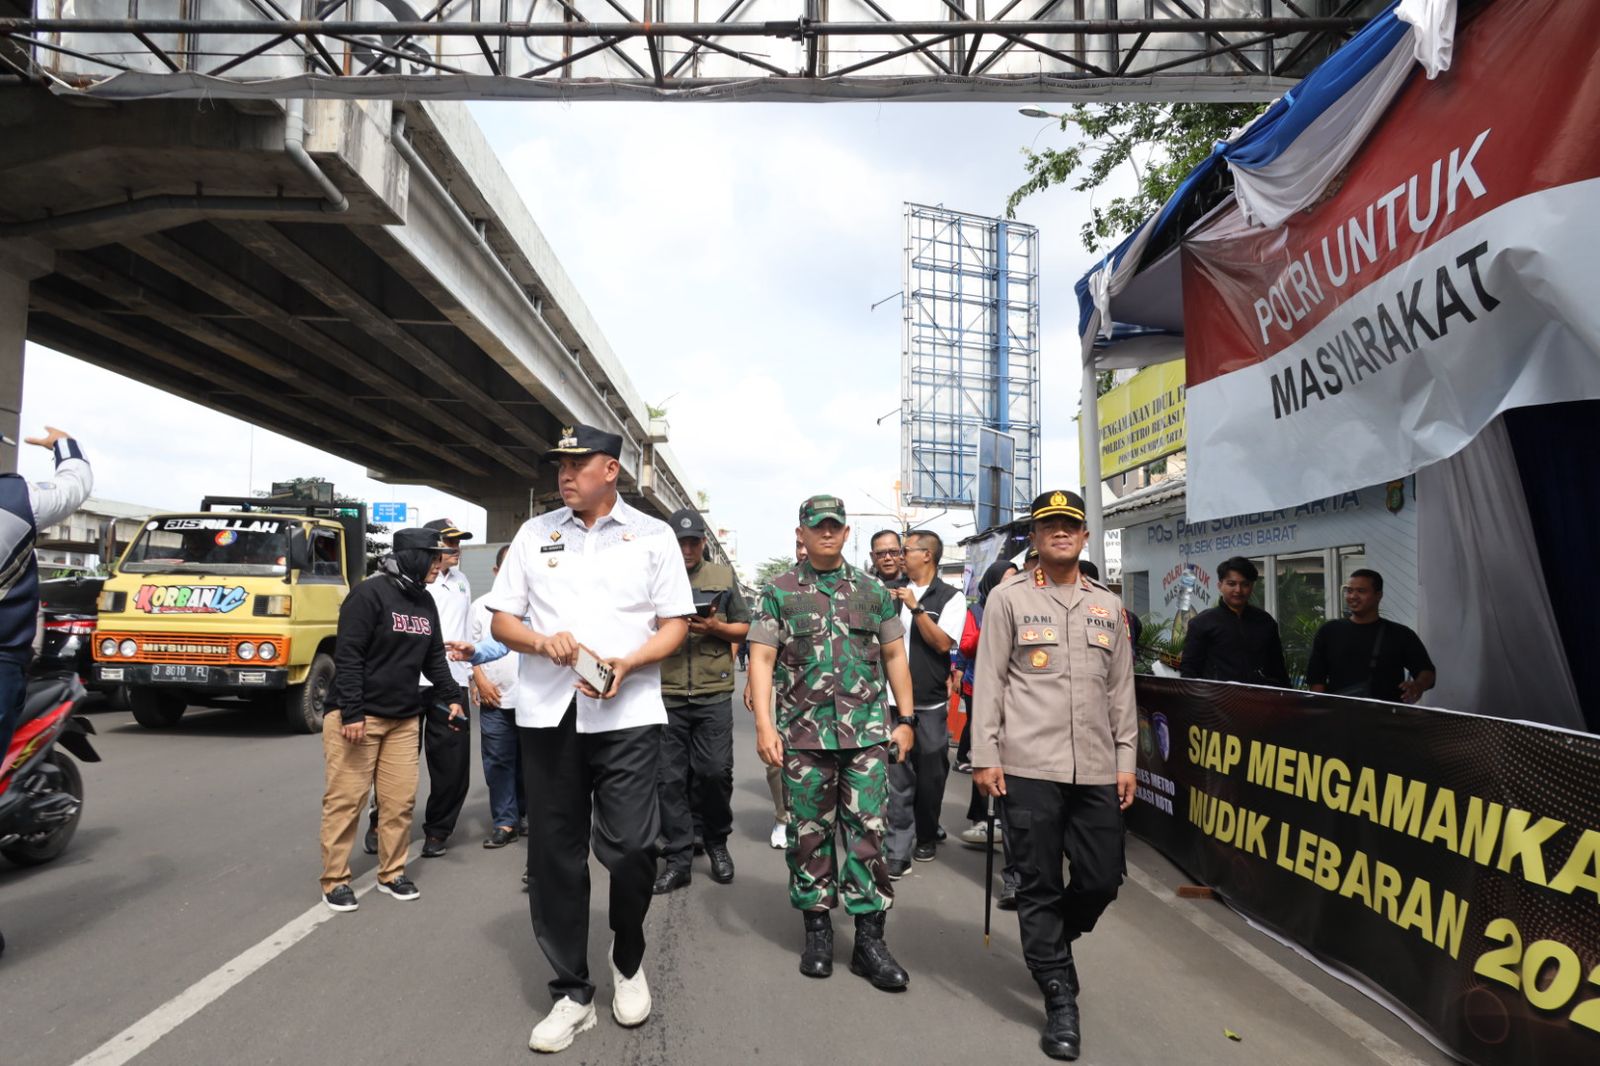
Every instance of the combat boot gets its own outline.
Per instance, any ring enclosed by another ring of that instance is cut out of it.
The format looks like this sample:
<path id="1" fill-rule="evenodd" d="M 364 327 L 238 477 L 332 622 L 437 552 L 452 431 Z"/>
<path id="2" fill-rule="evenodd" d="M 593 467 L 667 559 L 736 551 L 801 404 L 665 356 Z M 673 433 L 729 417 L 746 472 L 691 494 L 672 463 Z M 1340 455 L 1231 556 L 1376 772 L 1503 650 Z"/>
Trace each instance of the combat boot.
<path id="1" fill-rule="evenodd" d="M 879 911 L 855 916 L 855 942 L 850 965 L 852 973 L 867 978 L 877 989 L 894 992 L 902 991 L 908 986 L 909 976 L 891 955 L 883 939 L 886 921 L 886 912 Z"/>
<path id="2" fill-rule="evenodd" d="M 808 911 L 804 913 L 805 935 L 805 945 L 800 960 L 799 971 L 806 976 L 816 978 L 828 978 L 833 970 L 834 942 L 830 915 L 828 911 Z"/>
<path id="3" fill-rule="evenodd" d="M 1065 974 L 1039 980 L 1045 999 L 1046 1020 L 1040 1036 L 1040 1048 L 1048 1056 L 1055 1059 L 1071 1061 L 1079 1057 L 1081 1046 L 1080 1018 L 1074 991 Z"/>

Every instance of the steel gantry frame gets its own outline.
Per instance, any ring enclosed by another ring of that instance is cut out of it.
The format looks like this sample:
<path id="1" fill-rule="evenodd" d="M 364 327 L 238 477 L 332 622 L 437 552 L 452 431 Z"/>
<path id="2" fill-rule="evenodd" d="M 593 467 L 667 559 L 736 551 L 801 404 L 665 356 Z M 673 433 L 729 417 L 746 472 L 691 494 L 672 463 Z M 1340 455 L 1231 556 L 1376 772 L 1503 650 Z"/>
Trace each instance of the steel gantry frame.
<path id="1" fill-rule="evenodd" d="M 1377 0 L 734 0 L 708 21 L 696 0 L 432 0 L 417 9 L 407 0 L 36 0 L 28 17 L 0 18 L 0 67 L 12 80 L 45 81 L 57 89 L 111 97 L 430 97 L 434 98 L 973 99 L 1100 98 L 1111 85 L 1123 99 L 1263 99 L 1276 96 L 1383 5 Z"/>
<path id="2" fill-rule="evenodd" d="M 997 501 L 1004 510 L 1024 510 L 1037 492 L 1040 433 L 1038 229 L 1023 223 L 917 204 L 905 204 L 901 435 L 901 483 L 907 501 L 918 505 L 972 507 L 979 503 L 980 430 L 986 427 L 1011 436 L 1015 442 L 1011 501 Z"/>

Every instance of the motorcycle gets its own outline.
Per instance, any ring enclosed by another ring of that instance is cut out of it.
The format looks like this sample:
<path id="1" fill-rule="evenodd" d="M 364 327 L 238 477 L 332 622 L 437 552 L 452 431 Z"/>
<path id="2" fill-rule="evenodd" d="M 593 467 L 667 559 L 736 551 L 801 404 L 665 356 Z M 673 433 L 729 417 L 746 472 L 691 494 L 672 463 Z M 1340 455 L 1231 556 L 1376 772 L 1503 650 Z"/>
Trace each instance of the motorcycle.
<path id="1" fill-rule="evenodd" d="M 53 860 L 64 851 L 75 832 L 82 813 L 83 783 L 78 767 L 68 752 L 87 763 L 101 760 L 88 738 L 96 732 L 92 722 L 73 713 L 87 693 L 77 676 L 67 673 L 30 678 L 22 713 L 7 751 L 0 755 L 0 855 L 20 866 L 34 866 Z"/>

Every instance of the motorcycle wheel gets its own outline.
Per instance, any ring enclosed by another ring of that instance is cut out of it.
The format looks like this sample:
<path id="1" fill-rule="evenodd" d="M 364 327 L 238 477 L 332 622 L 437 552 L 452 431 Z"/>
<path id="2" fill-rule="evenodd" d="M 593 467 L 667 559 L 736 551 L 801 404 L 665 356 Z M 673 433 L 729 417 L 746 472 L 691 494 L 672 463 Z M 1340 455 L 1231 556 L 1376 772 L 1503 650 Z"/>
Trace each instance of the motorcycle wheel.
<path id="1" fill-rule="evenodd" d="M 36 866 L 57 858 L 66 848 L 74 835 L 81 816 L 81 803 L 83 796 L 83 784 L 80 772 L 74 760 L 64 753 L 57 751 L 51 753 L 49 761 L 61 771 L 63 789 L 80 802 L 79 810 L 68 820 L 49 832 L 30 839 L 22 839 L 0 849 L 0 854 L 18 866 Z"/>

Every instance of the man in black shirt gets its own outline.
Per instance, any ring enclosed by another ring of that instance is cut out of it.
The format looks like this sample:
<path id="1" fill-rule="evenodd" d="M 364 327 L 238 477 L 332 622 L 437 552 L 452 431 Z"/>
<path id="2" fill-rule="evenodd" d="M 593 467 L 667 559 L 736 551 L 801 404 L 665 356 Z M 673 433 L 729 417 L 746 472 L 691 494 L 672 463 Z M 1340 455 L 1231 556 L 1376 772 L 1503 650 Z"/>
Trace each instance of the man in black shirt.
<path id="1" fill-rule="evenodd" d="M 1184 640 L 1180 669 L 1182 677 L 1251 683 L 1287 688 L 1289 683 L 1278 627 L 1271 615 L 1248 602 L 1259 574 L 1248 558 L 1231 557 L 1219 565 L 1217 573 L 1222 603 L 1199 614 L 1190 622 Z"/>
<path id="2" fill-rule="evenodd" d="M 378 796 L 379 890 L 401 900 L 417 899 L 418 889 L 403 873 L 418 780 L 419 730 L 425 702 L 417 684 L 421 674 L 433 684 L 428 699 L 448 706 L 450 728 L 467 728 L 462 693 L 449 668 L 436 605 L 426 585 L 438 575 L 441 554 L 448 550 L 436 531 L 412 528 L 396 533 L 392 553 L 381 560 L 379 572 L 356 586 L 341 605 L 335 649 L 336 668 L 323 729 L 326 779 L 321 828 L 322 890 L 326 906 L 335 911 L 357 910 L 348 861 L 366 795 L 376 786 Z"/>
<path id="3" fill-rule="evenodd" d="M 1434 666 L 1417 634 L 1407 626 L 1380 617 L 1379 612 L 1383 591 L 1383 579 L 1377 571 L 1363 569 L 1352 572 L 1343 591 L 1349 618 L 1327 622 L 1314 635 L 1306 677 L 1313 691 L 1414 704 L 1437 682 Z"/>

